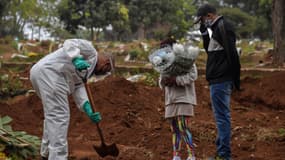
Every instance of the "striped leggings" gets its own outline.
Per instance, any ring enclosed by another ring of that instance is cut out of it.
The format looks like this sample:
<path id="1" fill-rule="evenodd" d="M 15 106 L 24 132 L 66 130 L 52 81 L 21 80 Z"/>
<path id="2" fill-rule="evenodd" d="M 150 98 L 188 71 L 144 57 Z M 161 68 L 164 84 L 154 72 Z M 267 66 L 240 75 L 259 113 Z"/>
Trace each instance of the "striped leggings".
<path id="1" fill-rule="evenodd" d="M 192 141 L 192 137 L 189 127 L 188 129 L 188 125 L 190 117 L 186 116 L 177 116 L 179 117 L 175 117 L 168 119 L 170 120 L 170 124 L 172 135 L 173 152 L 173 156 L 179 156 L 179 153 L 181 149 L 181 142 L 182 142 L 181 138 L 183 138 L 187 148 L 188 156 L 190 157 L 194 156 L 194 146 Z"/>

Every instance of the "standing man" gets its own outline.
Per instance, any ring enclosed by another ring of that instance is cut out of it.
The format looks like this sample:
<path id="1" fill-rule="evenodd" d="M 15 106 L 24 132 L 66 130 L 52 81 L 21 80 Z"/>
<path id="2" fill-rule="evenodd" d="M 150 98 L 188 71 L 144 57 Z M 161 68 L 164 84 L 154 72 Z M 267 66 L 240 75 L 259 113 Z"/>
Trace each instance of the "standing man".
<path id="1" fill-rule="evenodd" d="M 90 119 L 95 123 L 98 123 L 101 119 L 100 112 L 93 112 L 86 92 L 82 78 L 88 78 L 94 75 L 100 75 L 111 71 L 113 64 L 110 58 L 98 54 L 91 42 L 80 39 L 69 39 L 64 42 L 63 47 L 48 55 L 43 58 L 33 66 L 30 72 L 30 77 L 33 87 L 36 91 L 37 95 L 41 98 L 44 112 L 44 125 L 41 149 L 42 160 L 68 160 L 68 148 L 67 135 L 70 116 L 70 112 L 68 100 L 68 97 L 71 93 L 79 109 L 87 114 Z"/>
<path id="2" fill-rule="evenodd" d="M 236 36 L 234 32 L 233 27 L 221 16 L 217 15 L 216 10 L 214 7 L 208 4 L 205 4 L 198 8 L 197 15 L 197 19 L 195 23 L 200 22 L 200 31 L 202 35 L 203 39 L 203 44 L 208 56 L 206 67 L 206 78 L 209 83 L 210 87 L 210 93 L 212 108 L 216 122 L 217 130 L 217 135 L 216 144 L 217 150 L 215 156 L 209 159 L 216 160 L 231 160 L 231 148 L 230 144 L 231 138 L 231 126 L 230 103 L 230 98 L 233 87 L 238 90 L 240 89 L 240 66 L 239 57 L 236 48 Z M 212 35 L 210 38 L 207 27 L 212 30 Z"/>

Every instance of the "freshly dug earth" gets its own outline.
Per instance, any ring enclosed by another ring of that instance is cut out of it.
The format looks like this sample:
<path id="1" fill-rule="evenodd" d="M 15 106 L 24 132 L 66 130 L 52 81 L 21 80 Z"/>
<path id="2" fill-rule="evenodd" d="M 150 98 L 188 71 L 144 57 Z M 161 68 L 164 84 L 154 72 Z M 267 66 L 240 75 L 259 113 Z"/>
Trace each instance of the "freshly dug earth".
<path id="1" fill-rule="evenodd" d="M 91 84 L 97 111 L 100 111 L 103 119 L 100 125 L 107 143 L 109 144 L 113 142 L 117 144 L 120 150 L 120 154 L 118 158 L 107 157 L 103 159 L 110 160 L 114 159 L 121 160 L 166 160 L 172 158 L 171 136 L 168 122 L 164 118 L 164 92 L 157 87 L 150 87 L 140 83 L 132 83 L 120 77 L 109 77 L 107 79 Z M 231 103 L 232 113 L 232 145 L 233 159 L 238 160 L 260 160 L 264 159 L 277 160 L 282 160 L 285 156 L 285 119 L 284 115 L 285 109 L 285 102 L 284 98 L 285 88 L 283 84 L 285 77 L 285 73 L 281 72 L 258 79 L 247 77 L 242 81 L 243 91 L 234 93 Z M 195 117 L 192 118 L 190 125 L 196 147 L 196 153 L 197 159 L 205 159 L 209 156 L 215 154 L 215 139 L 216 133 L 215 124 L 211 108 L 208 85 L 202 74 L 196 82 L 196 88 L 198 99 L 198 104 L 195 108 Z M 85 114 L 78 109 L 70 97 L 71 119 L 68 138 L 69 142 L 70 159 L 83 160 L 90 160 L 101 159 L 92 148 L 92 144 L 100 145 L 100 140 L 95 126 L 88 118 Z M 22 130 L 41 137 L 42 131 L 43 113 L 41 101 L 35 94 L 27 97 L 22 97 L 1 104 L 0 112 L 2 116 L 7 114 L 13 118 L 12 126 L 14 130 Z M 183 150 L 183 158 L 187 155 Z"/>

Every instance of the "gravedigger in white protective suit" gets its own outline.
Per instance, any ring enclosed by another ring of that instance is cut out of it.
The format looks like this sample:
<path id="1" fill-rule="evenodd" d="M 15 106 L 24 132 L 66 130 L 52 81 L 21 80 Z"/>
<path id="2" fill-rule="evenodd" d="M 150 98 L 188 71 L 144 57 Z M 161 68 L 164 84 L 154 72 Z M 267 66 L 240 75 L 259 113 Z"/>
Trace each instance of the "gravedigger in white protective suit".
<path id="1" fill-rule="evenodd" d="M 30 79 L 37 94 L 42 100 L 44 112 L 44 127 L 41 148 L 41 155 L 43 160 L 67 160 L 68 156 L 68 148 L 67 137 L 70 115 L 70 110 L 68 102 L 68 97 L 71 93 L 79 109 L 85 112 L 94 123 L 98 123 L 101 119 L 101 116 L 99 112 L 93 112 L 83 82 L 82 77 L 86 76 L 87 79 L 93 75 L 101 75 L 111 71 L 113 64 L 111 58 L 98 54 L 92 43 L 86 40 L 78 39 L 69 39 L 64 41 L 63 46 L 54 52 L 47 55 L 34 65 L 30 71 Z"/>

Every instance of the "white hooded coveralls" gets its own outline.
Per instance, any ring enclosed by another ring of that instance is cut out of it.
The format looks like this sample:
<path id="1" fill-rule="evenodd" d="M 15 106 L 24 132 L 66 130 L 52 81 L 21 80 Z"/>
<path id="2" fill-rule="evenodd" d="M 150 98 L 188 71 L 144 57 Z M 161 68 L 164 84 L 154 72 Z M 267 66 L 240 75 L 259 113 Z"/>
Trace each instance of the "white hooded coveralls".
<path id="1" fill-rule="evenodd" d="M 68 149 L 67 136 L 70 114 L 68 99 L 68 95 L 72 94 L 76 104 L 80 110 L 83 110 L 83 105 L 88 99 L 88 97 L 82 79 L 78 74 L 72 62 L 73 58 L 82 56 L 91 66 L 88 69 L 88 77 L 90 77 L 97 63 L 97 52 L 90 41 L 78 39 L 70 39 L 65 41 L 62 48 L 60 48 L 54 52 L 49 54 L 43 58 L 33 66 L 30 72 L 30 79 L 37 94 L 42 100 L 44 112 L 44 127 L 41 148 L 41 155 L 44 157 L 48 157 L 48 160 L 67 160 L 68 154 Z M 85 76 L 83 72 L 81 76 Z"/>

